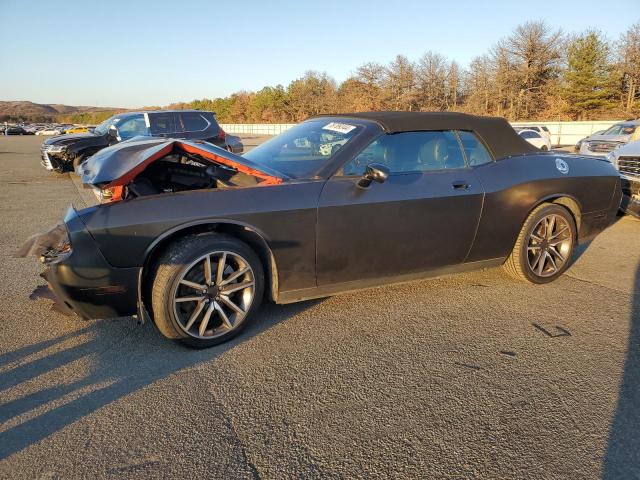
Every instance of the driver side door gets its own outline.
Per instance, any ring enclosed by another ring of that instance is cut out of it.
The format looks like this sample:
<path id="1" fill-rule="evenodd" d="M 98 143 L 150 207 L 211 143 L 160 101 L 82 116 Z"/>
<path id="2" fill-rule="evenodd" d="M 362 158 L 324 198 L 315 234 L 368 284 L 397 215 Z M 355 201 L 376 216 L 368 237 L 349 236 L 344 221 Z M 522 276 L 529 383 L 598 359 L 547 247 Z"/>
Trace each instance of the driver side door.
<path id="1" fill-rule="evenodd" d="M 463 262 L 471 248 L 482 208 L 483 190 L 472 169 L 468 164 L 457 133 L 452 131 L 434 132 L 407 132 L 381 136 L 327 181 L 319 199 L 317 234 L 317 282 L 319 286 L 376 279 L 382 279 L 423 272 Z M 389 168 L 390 174 L 384 183 L 372 183 L 366 190 L 356 185 L 366 165 L 371 163 L 379 163 Z"/>

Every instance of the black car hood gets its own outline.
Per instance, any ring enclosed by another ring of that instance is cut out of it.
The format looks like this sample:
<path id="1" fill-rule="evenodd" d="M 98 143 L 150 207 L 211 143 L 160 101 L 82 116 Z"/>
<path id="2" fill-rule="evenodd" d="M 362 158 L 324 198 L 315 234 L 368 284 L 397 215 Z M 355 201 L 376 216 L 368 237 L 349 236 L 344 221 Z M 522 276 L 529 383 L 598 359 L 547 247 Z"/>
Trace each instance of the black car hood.
<path id="1" fill-rule="evenodd" d="M 184 152 L 197 155 L 210 162 L 232 167 L 239 171 L 256 177 L 262 180 L 261 184 L 268 184 L 281 183 L 283 179 L 288 178 L 284 174 L 254 163 L 249 160 L 207 142 L 160 138 L 149 138 L 135 141 L 131 140 L 117 144 L 99 151 L 82 164 L 80 173 L 83 184 L 109 187 L 125 185 L 131 181 L 151 163 L 174 153 Z"/>
<path id="2" fill-rule="evenodd" d="M 83 133 L 63 135 L 55 136 L 44 141 L 44 145 L 67 145 L 77 143 L 92 143 L 95 141 L 103 141 L 105 137 L 96 134 L 87 132 L 88 133 Z"/>

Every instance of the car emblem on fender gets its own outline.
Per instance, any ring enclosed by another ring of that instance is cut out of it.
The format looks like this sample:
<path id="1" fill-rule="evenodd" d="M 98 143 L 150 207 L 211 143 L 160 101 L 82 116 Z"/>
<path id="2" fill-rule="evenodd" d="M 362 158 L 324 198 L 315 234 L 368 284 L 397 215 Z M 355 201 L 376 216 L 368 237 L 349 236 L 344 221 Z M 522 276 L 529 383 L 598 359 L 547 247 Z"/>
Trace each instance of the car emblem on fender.
<path id="1" fill-rule="evenodd" d="M 559 172 L 565 175 L 569 173 L 569 167 L 566 161 L 565 161 L 560 158 L 556 158 L 555 160 L 556 166 Z"/>

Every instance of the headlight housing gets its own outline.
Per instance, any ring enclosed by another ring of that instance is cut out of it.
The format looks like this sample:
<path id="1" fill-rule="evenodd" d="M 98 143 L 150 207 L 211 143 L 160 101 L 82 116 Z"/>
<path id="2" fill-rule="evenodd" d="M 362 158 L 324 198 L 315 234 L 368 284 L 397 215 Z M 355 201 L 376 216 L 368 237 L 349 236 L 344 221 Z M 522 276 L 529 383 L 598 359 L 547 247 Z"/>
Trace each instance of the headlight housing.
<path id="1" fill-rule="evenodd" d="M 62 153 L 66 151 L 67 147 L 64 145 L 51 145 L 47 150 L 48 153 Z"/>
<path id="2" fill-rule="evenodd" d="M 123 199 L 124 190 L 124 186 L 117 186 L 108 188 L 93 187 L 92 189 L 100 204 L 112 203 L 119 201 Z"/>

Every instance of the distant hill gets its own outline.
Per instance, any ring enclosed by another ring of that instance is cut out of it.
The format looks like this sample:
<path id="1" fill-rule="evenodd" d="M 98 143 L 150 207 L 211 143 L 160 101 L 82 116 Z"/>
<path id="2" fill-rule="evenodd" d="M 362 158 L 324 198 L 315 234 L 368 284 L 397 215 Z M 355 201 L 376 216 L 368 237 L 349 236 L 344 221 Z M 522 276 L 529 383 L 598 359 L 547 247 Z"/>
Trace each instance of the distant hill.
<path id="1" fill-rule="evenodd" d="M 60 121 L 66 118 L 81 117 L 90 119 L 95 117 L 97 119 L 126 109 L 119 108 L 84 106 L 73 106 L 58 104 L 40 104 L 28 101 L 0 101 L 0 121 L 8 120 L 11 121 L 19 120 L 34 121 Z"/>

